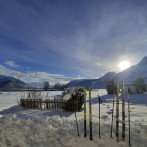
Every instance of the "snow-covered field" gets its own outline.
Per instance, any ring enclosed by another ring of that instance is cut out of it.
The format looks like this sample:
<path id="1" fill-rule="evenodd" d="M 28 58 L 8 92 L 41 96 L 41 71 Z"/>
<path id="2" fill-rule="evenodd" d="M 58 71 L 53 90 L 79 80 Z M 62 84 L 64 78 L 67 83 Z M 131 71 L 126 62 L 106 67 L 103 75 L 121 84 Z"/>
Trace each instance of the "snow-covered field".
<path id="1" fill-rule="evenodd" d="M 106 90 L 98 90 L 92 91 L 92 108 L 93 130 L 93 141 L 89 141 L 89 122 L 88 95 L 87 91 L 87 131 L 88 135 L 85 139 L 83 136 L 84 131 L 83 130 L 83 109 L 81 112 L 77 112 L 78 121 L 79 127 L 80 137 L 77 136 L 77 132 L 75 118 L 75 113 L 51 110 L 47 110 L 29 109 L 18 106 L 16 100 L 20 95 L 25 93 L 15 92 L 11 92 L 10 94 L 7 92 L 3 92 L 0 95 L 0 147 L 57 147 L 55 146 L 62 147 L 100 147 L 124 147 L 128 146 L 128 110 L 128 106 L 126 101 L 126 140 L 121 142 L 121 112 L 121 100 L 120 103 L 120 124 L 119 133 L 120 141 L 116 143 L 115 134 L 115 106 L 114 113 L 113 140 L 110 137 L 111 115 L 112 103 L 112 99 L 113 95 L 107 95 Z M 130 107 L 131 109 L 131 142 L 132 146 L 137 147 L 147 147 L 147 95 L 131 95 L 130 101 L 131 103 Z M 99 112 L 98 105 L 99 107 L 97 95 L 100 95 L 103 102 L 101 105 L 101 138 L 100 140 L 98 134 L 99 130 L 99 121 L 98 116 Z M 54 91 L 49 92 L 42 92 L 42 94 L 45 98 L 49 97 L 54 98 L 54 96 L 58 96 L 63 92 Z M 126 99 L 127 101 L 127 94 Z"/>

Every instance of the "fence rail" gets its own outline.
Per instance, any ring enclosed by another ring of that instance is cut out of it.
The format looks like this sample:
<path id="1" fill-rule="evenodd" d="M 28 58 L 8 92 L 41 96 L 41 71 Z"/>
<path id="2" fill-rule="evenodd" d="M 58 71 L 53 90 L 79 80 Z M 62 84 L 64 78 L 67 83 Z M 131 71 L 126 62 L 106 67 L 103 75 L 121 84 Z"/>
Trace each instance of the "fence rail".
<path id="1" fill-rule="evenodd" d="M 38 109 L 50 109 L 57 110 L 72 111 L 80 111 L 81 107 L 81 103 L 80 101 L 70 100 L 59 100 L 53 99 L 55 100 L 45 99 L 20 99 L 20 105 L 27 108 Z"/>

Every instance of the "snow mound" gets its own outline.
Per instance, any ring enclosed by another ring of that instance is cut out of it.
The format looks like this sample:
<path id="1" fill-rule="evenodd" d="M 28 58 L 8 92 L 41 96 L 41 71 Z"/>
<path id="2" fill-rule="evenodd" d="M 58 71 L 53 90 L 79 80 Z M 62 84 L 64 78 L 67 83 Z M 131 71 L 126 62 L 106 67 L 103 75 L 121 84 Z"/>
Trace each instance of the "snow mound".
<path id="1" fill-rule="evenodd" d="M 126 140 L 124 143 L 120 138 L 120 142 L 116 142 L 115 137 L 113 138 L 115 139 L 110 139 L 110 126 L 105 124 L 101 125 L 101 139 L 99 139 L 98 134 L 98 122 L 93 121 L 93 141 L 89 141 L 89 126 L 87 126 L 87 131 L 88 135 L 85 139 L 83 136 L 83 121 L 82 119 L 78 121 L 80 134 L 80 137 L 77 136 L 76 124 L 74 120 L 69 120 L 69 119 L 65 117 L 61 117 L 57 115 L 50 117 L 36 116 L 32 118 L 26 118 L 28 119 L 21 118 L 15 114 L 11 115 L 4 115 L 0 120 L 0 146 L 2 147 L 6 147 L 10 146 L 15 147 L 64 147 L 90 147 L 88 146 L 95 147 L 104 147 L 108 146 L 113 147 L 124 147 L 128 146 L 128 128 L 126 128 Z M 139 124 L 141 125 L 137 127 L 131 131 L 131 134 L 132 138 L 131 138 L 133 146 L 136 147 L 140 146 L 143 147 L 147 146 L 147 130 L 146 125 L 143 125 Z M 113 137 L 115 133 L 115 130 L 113 130 Z"/>
<path id="2" fill-rule="evenodd" d="M 61 120 L 60 116 L 56 115 L 54 116 L 52 116 L 52 120 L 55 122 L 59 123 Z"/>

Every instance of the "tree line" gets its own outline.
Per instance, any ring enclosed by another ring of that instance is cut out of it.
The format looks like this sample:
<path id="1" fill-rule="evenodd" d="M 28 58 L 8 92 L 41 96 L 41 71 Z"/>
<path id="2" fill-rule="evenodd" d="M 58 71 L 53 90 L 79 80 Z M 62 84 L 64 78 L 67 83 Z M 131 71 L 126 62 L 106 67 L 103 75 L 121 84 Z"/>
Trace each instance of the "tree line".
<path id="1" fill-rule="evenodd" d="M 131 85 L 134 87 L 135 91 L 135 93 L 140 94 L 144 94 L 142 93 L 146 92 L 147 89 L 145 88 L 147 88 L 145 83 L 145 79 L 144 78 L 140 76 L 141 77 L 137 77 L 133 82 Z M 114 94 L 114 91 L 116 94 L 116 88 L 117 90 L 116 84 L 116 80 L 117 82 L 116 78 L 111 78 L 113 79 L 107 79 L 106 82 L 106 89 L 108 94 Z"/>
<path id="2" fill-rule="evenodd" d="M 45 81 L 44 84 L 43 88 L 46 92 L 47 91 L 51 89 L 58 90 L 64 90 L 64 88 L 68 88 L 69 87 L 65 85 L 61 85 L 60 83 L 54 83 L 56 84 L 52 87 L 51 87 L 49 82 L 47 81 Z"/>

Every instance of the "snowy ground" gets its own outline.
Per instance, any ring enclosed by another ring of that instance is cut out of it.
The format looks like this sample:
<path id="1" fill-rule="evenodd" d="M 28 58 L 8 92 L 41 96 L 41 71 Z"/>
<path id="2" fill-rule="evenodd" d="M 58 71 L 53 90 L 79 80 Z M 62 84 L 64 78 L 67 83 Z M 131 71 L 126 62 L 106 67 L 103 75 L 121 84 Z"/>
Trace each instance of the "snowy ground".
<path id="1" fill-rule="evenodd" d="M 22 107 L 17 105 L 16 99 L 23 93 L 17 92 L 11 92 L 10 94 L 7 92 L 3 92 L 0 96 L 0 147 L 57 147 L 55 146 L 62 147 L 91 147 L 89 146 L 96 147 L 112 147 L 124 147 L 128 146 L 128 115 L 127 111 L 128 106 L 126 101 L 126 141 L 121 141 L 121 105 L 121 100 L 120 103 L 120 129 L 119 131 L 120 141 L 116 143 L 115 134 L 115 107 L 114 114 L 113 139 L 110 138 L 111 113 L 112 105 L 112 95 L 107 95 L 106 90 L 96 90 L 92 92 L 92 99 L 93 133 L 93 141 L 89 141 L 89 127 L 88 122 L 89 118 L 88 111 L 89 113 L 88 104 L 88 91 L 87 94 L 87 131 L 88 135 L 85 139 L 83 136 L 83 110 L 77 113 L 80 135 L 80 137 L 77 136 L 77 133 L 75 119 L 75 114 L 71 112 L 67 112 L 50 110 L 42 110 L 22 108 Z M 131 95 L 130 102 L 131 100 L 131 142 L 132 146 L 139 147 L 147 147 L 147 95 Z M 99 112 L 97 107 L 99 106 L 97 97 L 98 93 L 103 101 L 101 105 L 101 139 L 99 139 L 98 134 L 99 129 L 98 126 L 99 122 L 98 117 Z M 53 91 L 48 93 L 43 91 L 42 94 L 45 98 L 49 97 L 54 98 L 54 96 L 58 96 L 63 92 L 57 92 Z M 127 94 L 126 99 L 127 101 Z"/>

